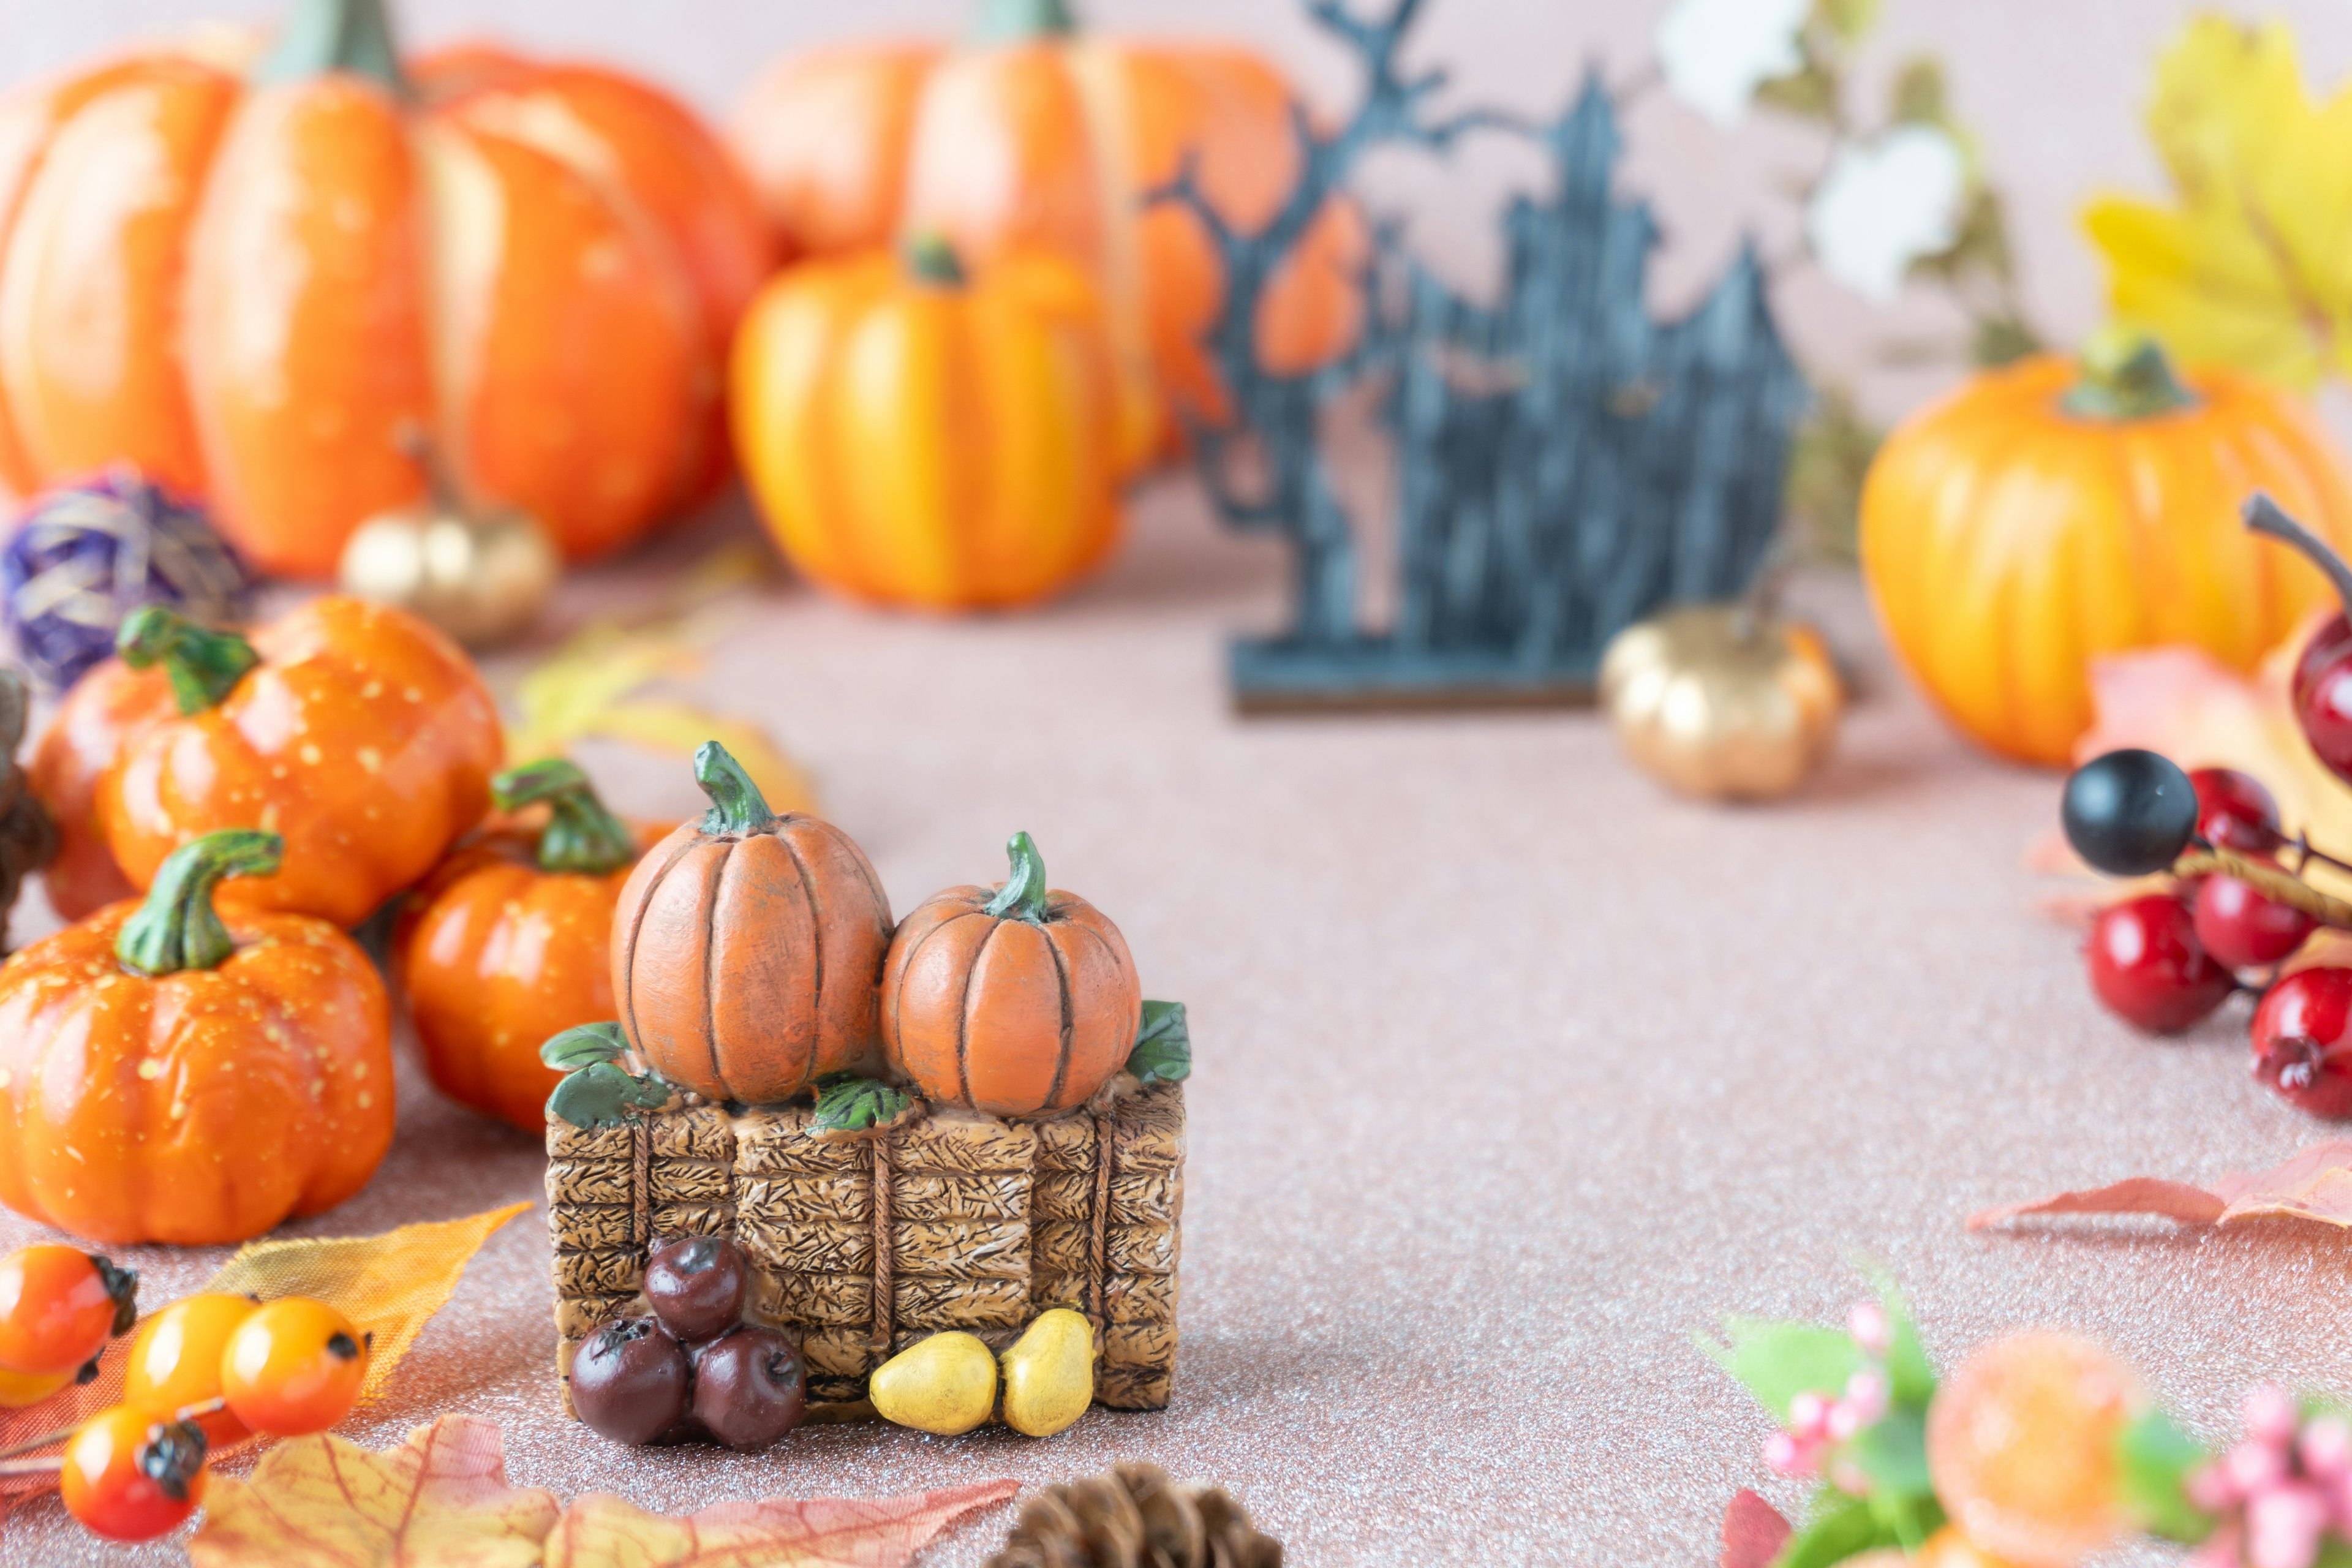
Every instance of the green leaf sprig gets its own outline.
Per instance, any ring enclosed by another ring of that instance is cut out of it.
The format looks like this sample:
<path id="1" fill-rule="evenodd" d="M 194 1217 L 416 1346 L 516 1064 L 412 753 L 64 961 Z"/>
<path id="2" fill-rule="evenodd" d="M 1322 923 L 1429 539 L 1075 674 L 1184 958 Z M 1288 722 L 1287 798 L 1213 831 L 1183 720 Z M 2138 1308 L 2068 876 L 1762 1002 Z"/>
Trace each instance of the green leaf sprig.
<path id="1" fill-rule="evenodd" d="M 548 1100 L 549 1113 L 577 1128 L 591 1130 L 621 1125 L 635 1114 L 666 1106 L 677 1092 L 676 1087 L 649 1069 L 641 1073 L 629 1071 L 629 1045 L 618 1023 L 604 1022 L 574 1026 L 550 1037 L 540 1049 L 541 1062 L 564 1073 Z"/>

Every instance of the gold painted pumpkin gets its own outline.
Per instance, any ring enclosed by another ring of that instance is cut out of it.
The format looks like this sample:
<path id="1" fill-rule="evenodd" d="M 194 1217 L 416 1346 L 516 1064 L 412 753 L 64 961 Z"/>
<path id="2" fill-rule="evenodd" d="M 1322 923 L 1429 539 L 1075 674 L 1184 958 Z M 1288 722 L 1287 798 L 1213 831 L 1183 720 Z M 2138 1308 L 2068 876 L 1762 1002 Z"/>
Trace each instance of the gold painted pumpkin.
<path id="1" fill-rule="evenodd" d="M 2264 489 L 2340 550 L 2352 551 L 2352 478 L 2311 413 L 2291 395 L 2233 371 L 2210 369 L 2177 380 L 2152 343 L 2096 347 L 2083 362 L 2046 355 L 1979 376 L 1889 436 L 1864 483 L 1859 528 L 1862 569 L 1891 647 L 1914 679 L 1956 727 L 1990 750 L 2021 761 L 2063 765 L 2093 718 L 2087 668 L 2098 656 L 2165 644 L 2190 644 L 2244 671 L 2334 596 L 2315 570 L 2276 543 L 2248 535 L 2238 510 L 2251 491 Z"/>
<path id="2" fill-rule="evenodd" d="M 736 343 L 731 378 L 736 441 L 751 491 L 779 546 L 797 568 L 821 584 L 866 601 L 937 610 L 1012 606 L 1051 595 L 1103 556 L 1118 531 L 1116 381 L 1099 304 L 1085 276 L 1070 263 L 1044 254 L 1015 258 L 968 277 L 942 242 L 911 247 L 905 266 L 890 253 L 804 264 L 778 277 L 753 304 Z"/>
<path id="3" fill-rule="evenodd" d="M 1843 686 L 1824 641 L 1810 626 L 1759 616 L 1747 605 L 1691 605 L 1630 626 L 1614 637 L 1604 653 L 1600 674 L 1601 695 L 1628 756 L 1644 772 L 1682 795 L 1715 800 L 1778 798 L 1792 790 L 1826 758 L 1833 743 L 1843 700 Z"/>

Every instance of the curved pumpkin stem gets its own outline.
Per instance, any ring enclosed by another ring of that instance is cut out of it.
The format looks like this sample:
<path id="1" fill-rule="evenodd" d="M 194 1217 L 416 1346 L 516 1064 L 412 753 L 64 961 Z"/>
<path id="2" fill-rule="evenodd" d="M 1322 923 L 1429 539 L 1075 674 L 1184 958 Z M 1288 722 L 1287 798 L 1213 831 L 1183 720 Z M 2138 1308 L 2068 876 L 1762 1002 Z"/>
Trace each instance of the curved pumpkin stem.
<path id="1" fill-rule="evenodd" d="M 2241 512 L 2248 531 L 2284 542 L 2305 556 L 2330 578 L 2348 615 L 2352 615 L 2352 568 L 2333 547 L 2284 511 L 2265 493 L 2257 491 L 2244 504 Z"/>
<path id="2" fill-rule="evenodd" d="M 985 908 L 986 913 L 1001 918 L 1017 919 L 1037 923 L 1045 917 L 1048 891 L 1045 866 L 1032 837 L 1025 832 L 1017 832 L 1008 842 L 1007 850 L 1012 873 Z"/>
<path id="3" fill-rule="evenodd" d="M 541 801 L 551 805 L 551 818 L 537 841 L 536 864 L 544 872 L 604 875 L 633 862 L 636 857 L 635 837 L 627 826 L 602 803 L 582 768 L 568 759 L 549 758 L 504 771 L 491 779 L 492 802 L 502 812 L 513 812 Z"/>
<path id="4" fill-rule="evenodd" d="M 1014 43 L 1074 35 L 1079 29 L 1066 0 L 983 0 L 973 34 L 980 42 L 999 44 Z"/>
<path id="5" fill-rule="evenodd" d="M 2085 347 L 2080 357 L 2081 379 L 2064 395 L 2061 405 L 2064 412 L 2079 417 L 2116 421 L 2141 420 L 2193 406 L 2200 401 L 2179 379 L 2168 357 L 2155 339 L 2140 332 L 2103 332 Z"/>
<path id="6" fill-rule="evenodd" d="M 213 905 L 215 887 L 226 877 L 274 875 L 281 864 L 284 839 L 278 834 L 242 828 L 215 831 L 183 845 L 164 860 L 142 907 L 123 923 L 114 951 L 123 967 L 148 977 L 217 967 L 232 955 L 236 945 Z"/>
<path id="7" fill-rule="evenodd" d="M 171 610 L 149 605 L 133 611 L 121 622 L 116 641 L 118 653 L 131 668 L 143 669 L 160 662 L 168 675 L 179 710 L 185 715 L 219 706 L 244 675 L 261 662 L 251 644 L 238 633 L 205 628 Z"/>
<path id="8" fill-rule="evenodd" d="M 410 89 L 400 67 L 384 0 L 295 0 L 276 44 L 257 68 L 256 81 L 267 85 L 306 79 L 334 71 L 344 71 L 374 79 L 403 98 Z"/>
<path id="9" fill-rule="evenodd" d="M 698 750 L 695 760 L 696 779 L 713 804 L 700 821 L 700 831 L 709 835 L 752 833 L 776 818 L 755 783 L 734 757 L 717 741 L 708 741 Z"/>
<path id="10" fill-rule="evenodd" d="M 940 234 L 930 232 L 913 237 L 905 247 L 904 262 L 910 273 L 918 281 L 941 288 L 961 288 L 967 283 L 969 276 L 950 241 Z"/>

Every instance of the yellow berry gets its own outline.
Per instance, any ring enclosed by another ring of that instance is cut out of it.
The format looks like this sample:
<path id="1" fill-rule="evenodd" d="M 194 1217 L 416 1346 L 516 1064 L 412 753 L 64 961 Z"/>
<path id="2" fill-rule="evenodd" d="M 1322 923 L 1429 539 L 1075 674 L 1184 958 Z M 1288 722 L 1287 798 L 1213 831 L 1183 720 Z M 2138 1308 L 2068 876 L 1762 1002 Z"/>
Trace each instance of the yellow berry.
<path id="1" fill-rule="evenodd" d="M 2067 1568 L 2117 1540 L 2126 1524 L 2117 1504 L 2116 1437 L 2145 1404 L 2130 1371 L 2095 1343 L 2068 1335 L 2027 1331 L 1985 1346 L 1943 1384 L 1928 1413 L 1927 1447 L 1932 1481 L 1953 1522 L 1981 1562 L 1989 1552 L 2023 1568 Z M 1971 1563 L 1968 1556 L 1951 1556 L 1953 1564 Z"/>

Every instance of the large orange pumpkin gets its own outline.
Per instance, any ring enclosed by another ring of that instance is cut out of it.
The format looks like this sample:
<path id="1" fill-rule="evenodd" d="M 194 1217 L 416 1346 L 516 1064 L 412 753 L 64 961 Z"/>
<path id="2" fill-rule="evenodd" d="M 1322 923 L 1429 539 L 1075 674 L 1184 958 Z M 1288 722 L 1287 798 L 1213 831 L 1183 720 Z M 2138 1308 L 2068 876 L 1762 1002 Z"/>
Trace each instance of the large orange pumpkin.
<path id="1" fill-rule="evenodd" d="M 29 1217 L 95 1241 L 195 1245 L 237 1242 L 350 1198 L 372 1175 L 394 1136 L 394 1093 L 387 994 L 365 952 L 324 921 L 288 912 L 217 916 L 211 895 L 220 879 L 274 871 L 281 846 L 277 835 L 232 829 L 193 841 L 172 856 L 144 902 L 123 901 L 18 952 L 0 968 L 0 1202 Z"/>
<path id="2" fill-rule="evenodd" d="M 1053 249 L 1092 270 L 1109 305 L 1121 373 L 1133 388 L 1158 389 L 1207 420 L 1225 417 L 1224 394 L 1200 339 L 1220 307 L 1222 264 L 1200 219 L 1178 205 L 1144 201 L 1191 166 L 1202 193 L 1226 223 L 1247 233 L 1268 222 L 1293 187 L 1301 165 L 1290 88 L 1272 64 L 1237 45 L 1109 41 L 1079 36 L 1062 0 L 982 0 L 979 44 L 961 51 L 904 42 L 843 48 L 782 61 L 746 97 L 733 122 L 733 143 L 760 191 L 780 244 L 797 253 L 824 255 L 890 246 L 914 235 L 940 234 L 975 268 L 1014 250 Z M 1261 361 L 1277 372 L 1310 368 L 1345 351 L 1359 329 L 1365 231 L 1354 209 L 1336 202 L 1315 219 L 1284 271 L 1269 285 L 1255 328 Z M 1135 454 L 1163 448 L 1172 429 L 1166 407 L 1146 398 L 1122 448 Z"/>
<path id="3" fill-rule="evenodd" d="M 392 969 L 406 994 L 429 1076 L 452 1099 L 536 1135 L 545 1128 L 545 1102 L 562 1075 L 541 1062 L 538 1047 L 551 1036 L 578 1025 L 609 1019 L 614 1012 L 610 958 L 614 910 L 640 852 L 663 830 L 636 830 L 606 810 L 576 763 L 550 758 L 504 772 L 492 780 L 492 803 L 507 820 L 464 844 L 404 899 L 394 935 Z M 548 819 L 529 828 L 512 814 L 543 805 Z"/>
<path id="4" fill-rule="evenodd" d="M 790 268 L 753 304 L 736 343 L 730 402 L 747 480 L 774 538 L 797 567 L 820 583 L 863 599 L 935 609 L 1005 606 L 1042 598 L 1095 563 L 1113 541 L 1118 524 L 1112 364 L 1094 290 L 1072 264 L 1044 253 L 1009 258 L 970 279 L 943 244 L 917 245 L 906 268 L 887 252 Z"/>
<path id="5" fill-rule="evenodd" d="M 2340 550 L 2352 551 L 2352 479 L 2309 410 L 2291 395 L 2236 372 L 2210 368 L 2177 380 L 2153 345 L 2102 353 L 2091 365 L 2047 355 L 1980 375 L 1895 429 L 1874 459 L 1861 499 L 1861 566 L 1889 642 L 1913 677 L 1956 727 L 1997 753 L 2029 762 L 2062 765 L 2094 719 L 2087 668 L 2097 656 L 2164 644 L 2191 644 L 2245 671 L 2335 595 L 2316 571 L 2280 544 L 2248 534 L 2238 510 L 2252 491 L 2265 490 Z"/>
<path id="6" fill-rule="evenodd" d="M 614 915 L 611 948 L 613 991 L 622 1025 L 635 1049 L 660 1076 L 713 1100 L 767 1104 L 789 1099 L 825 1073 L 866 1066 L 876 1047 L 877 984 L 891 928 L 887 901 L 870 862 L 845 833 L 812 816 L 772 814 L 749 774 L 713 741 L 697 752 L 697 779 L 714 804 L 701 819 L 680 826 L 643 858 L 624 886 Z"/>
<path id="7" fill-rule="evenodd" d="M 1120 1070 L 1135 1043 L 1141 1015 L 1140 984 L 1128 946 L 1115 925 L 1084 899 L 1047 888 L 1045 866 L 1029 834 L 1020 833 L 1008 845 L 1012 876 L 997 888 L 965 886 L 944 890 L 910 913 L 892 940 L 882 982 L 882 1031 L 888 1064 L 930 1099 L 1003 1116 L 1052 1114 L 1079 1107 Z"/>
<path id="8" fill-rule="evenodd" d="M 348 929 L 422 878 L 483 816 L 504 742 L 494 702 L 470 662 L 437 631 L 402 610 L 329 595 L 310 601 L 247 637 L 195 627 L 160 607 L 144 607 L 124 621 L 125 659 L 167 676 L 150 688 L 148 716 L 129 725 L 96 790 L 99 817 L 116 864 L 135 887 L 149 887 L 170 854 L 191 838 L 224 827 L 258 827 L 285 836 L 284 868 L 273 875 L 244 877 L 223 895 L 229 904 L 312 913 Z M 139 673 L 110 664 L 85 679 Z"/>
<path id="9" fill-rule="evenodd" d="M 481 49 L 404 69 L 394 52 L 380 0 L 296 0 L 280 44 L 249 76 L 162 47 L 19 93 L 0 104 L 0 480 L 22 493 L 119 460 L 209 500 L 229 538 L 269 572 L 331 576 L 345 538 L 367 516 L 422 499 L 425 483 L 395 437 L 409 421 L 427 425 L 467 487 L 534 512 L 574 558 L 610 551 L 709 488 L 723 462 L 718 373 L 724 340 L 769 255 L 751 195 L 723 153 L 686 111 L 646 85 L 589 67 L 530 65 Z"/>

